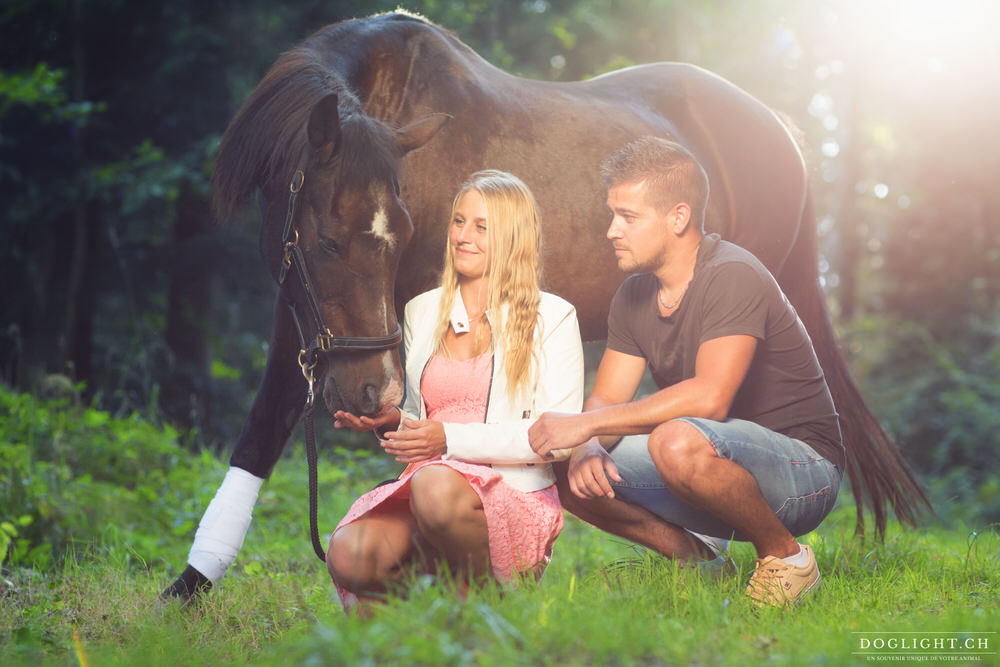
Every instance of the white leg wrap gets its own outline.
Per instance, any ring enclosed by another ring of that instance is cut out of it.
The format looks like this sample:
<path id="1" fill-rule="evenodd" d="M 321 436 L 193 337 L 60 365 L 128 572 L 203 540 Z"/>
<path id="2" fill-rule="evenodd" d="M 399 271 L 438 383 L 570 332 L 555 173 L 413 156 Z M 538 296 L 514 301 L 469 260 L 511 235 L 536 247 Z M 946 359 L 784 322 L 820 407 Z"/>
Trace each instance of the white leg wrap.
<path id="1" fill-rule="evenodd" d="M 230 467 L 223 482 L 202 518 L 188 557 L 188 563 L 214 583 L 221 579 L 234 560 L 242 545 L 252 519 L 252 510 L 256 502 L 263 480 L 240 468 Z"/>

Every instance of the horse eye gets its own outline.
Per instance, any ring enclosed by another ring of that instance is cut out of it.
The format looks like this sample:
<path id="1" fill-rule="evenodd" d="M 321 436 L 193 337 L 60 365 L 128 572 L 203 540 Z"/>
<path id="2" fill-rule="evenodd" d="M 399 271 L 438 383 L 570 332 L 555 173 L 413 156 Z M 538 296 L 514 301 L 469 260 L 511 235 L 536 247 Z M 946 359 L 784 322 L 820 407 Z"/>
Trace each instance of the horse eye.
<path id="1" fill-rule="evenodd" d="M 319 244 L 320 248 L 329 253 L 339 255 L 341 254 L 341 249 L 338 243 L 329 237 L 321 236 L 319 239 Z"/>

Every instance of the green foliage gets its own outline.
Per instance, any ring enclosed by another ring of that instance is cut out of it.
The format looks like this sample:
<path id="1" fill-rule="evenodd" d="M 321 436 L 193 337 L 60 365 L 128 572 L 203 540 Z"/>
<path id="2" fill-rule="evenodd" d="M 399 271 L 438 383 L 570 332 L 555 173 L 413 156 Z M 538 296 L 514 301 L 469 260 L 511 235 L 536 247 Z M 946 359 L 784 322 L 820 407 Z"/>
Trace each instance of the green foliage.
<path id="1" fill-rule="evenodd" d="M 985 522 L 1000 522 L 1000 483 L 996 471 L 1000 469 L 1000 344 L 1000 327 L 974 325 L 958 329 L 966 333 L 957 338 L 939 337 L 928 326 L 915 322 L 900 324 L 895 318 L 867 316 L 845 331 L 845 335 L 853 366 L 874 410 L 901 444 L 916 467 L 928 478 L 938 512 L 957 512 L 962 516 L 977 516 Z"/>
<path id="2" fill-rule="evenodd" d="M 5 444 L 0 453 L 0 552 L 11 564 L 50 568 L 71 544 L 111 539 L 121 540 L 143 558 L 153 561 L 163 557 L 163 547 L 178 534 L 188 534 L 200 515 L 208 488 L 201 480 L 219 476 L 220 463 L 207 454 L 197 458 L 179 446 L 176 432 L 169 426 L 156 427 L 136 417 L 114 419 L 107 412 L 74 404 L 69 398 L 41 401 L 27 394 L 17 394 L 0 384 L 0 440 Z"/>
<path id="3" fill-rule="evenodd" d="M 207 193 L 206 175 L 202 167 L 208 162 L 207 151 L 203 149 L 197 150 L 191 155 L 176 159 L 168 160 L 163 149 L 154 145 L 151 140 L 145 139 L 120 161 L 104 164 L 95 169 L 90 179 L 94 195 L 118 204 L 120 213 L 127 217 L 143 211 L 144 207 L 155 205 L 161 206 L 174 203 L 179 197 L 183 186 L 191 183 L 196 184 L 203 194 Z M 166 238 L 149 237 L 146 242 L 165 242 Z M 168 224 L 162 224 L 164 230 L 170 229 Z"/>
<path id="4" fill-rule="evenodd" d="M 180 444 L 178 432 L 168 425 L 153 425 L 136 414 L 121 418 L 95 408 L 78 405 L 71 397 L 44 400 L 0 386 L 0 471 L 0 564 L 52 568 L 73 545 L 103 543 L 120 545 L 146 564 L 179 562 L 185 552 L 183 542 L 190 538 L 225 472 L 226 466 L 207 450 L 195 455 Z M 398 465 L 365 449 L 345 449 L 345 444 L 355 448 L 372 438 L 320 428 L 321 441 L 336 440 L 331 452 L 338 465 L 331 465 L 326 451 L 319 470 L 320 489 L 324 494 L 340 488 L 360 496 L 372 475 L 382 479 L 395 476 Z M 306 486 L 299 477 L 281 477 L 261 490 L 256 513 L 266 524 L 273 515 L 275 525 L 269 528 L 273 548 L 291 557 L 308 539 L 301 526 L 306 515 Z M 305 474 L 305 458 L 300 448 L 289 453 Z M 346 513 L 338 495 L 330 511 Z M 291 496 L 299 500 L 290 510 L 287 500 Z M 287 541 L 282 544 L 276 536 L 285 534 Z"/>
<path id="5" fill-rule="evenodd" d="M 0 46 L 5 69 L 0 75 L 0 198 L 9 204 L 0 239 L 0 281 L 21 285 L 0 308 L 0 331 L 17 322 L 11 334 L 18 350 L 13 373 L 0 335 L 4 379 L 25 389 L 46 372 L 61 372 L 82 380 L 104 408 L 122 412 L 151 407 L 171 417 L 186 433 L 210 431 L 203 443 L 228 434 L 203 420 L 183 421 L 196 397 L 202 398 L 200 413 L 238 420 L 248 406 L 244 386 L 213 385 L 205 354 L 206 341 L 227 331 L 211 331 L 207 295 L 222 273 L 249 295 L 231 301 L 259 305 L 272 297 L 252 293 L 268 280 L 266 272 L 254 265 L 259 280 L 246 279 L 257 252 L 252 228 L 242 237 L 209 234 L 208 175 L 216 143 L 234 107 L 227 84 L 234 78 L 260 78 L 264 56 L 236 53 L 232 46 L 242 21 L 265 13 L 259 6 L 247 6 L 231 11 L 213 3 L 177 2 L 166 7 L 101 0 L 70 5 L 55 13 L 46 3 L 24 3 L 0 13 L 0 29 L 7 37 Z M 258 316 L 229 309 L 222 318 L 234 331 L 256 331 L 256 347 L 266 335 L 269 306 Z M 292 38 L 254 39 L 269 62 Z M 290 9 L 280 22 L 279 32 L 297 23 Z M 209 395 L 221 398 L 211 411 L 204 405 Z"/>
<path id="6" fill-rule="evenodd" d="M 10 73 L 0 70 L 0 119 L 16 105 L 42 110 L 40 118 L 46 124 L 71 122 L 82 126 L 95 114 L 106 111 L 107 104 L 87 101 L 68 101 L 68 95 L 65 89 L 66 70 L 50 68 L 46 63 L 42 62 L 26 73 Z"/>
<path id="7" fill-rule="evenodd" d="M 39 63 L 29 73 L 6 73 L 0 69 L 0 116 L 7 112 L 12 105 L 17 104 L 28 106 L 41 106 L 54 108 L 66 101 L 66 95 L 61 83 L 65 77 L 65 71 L 51 68 L 44 63 Z"/>

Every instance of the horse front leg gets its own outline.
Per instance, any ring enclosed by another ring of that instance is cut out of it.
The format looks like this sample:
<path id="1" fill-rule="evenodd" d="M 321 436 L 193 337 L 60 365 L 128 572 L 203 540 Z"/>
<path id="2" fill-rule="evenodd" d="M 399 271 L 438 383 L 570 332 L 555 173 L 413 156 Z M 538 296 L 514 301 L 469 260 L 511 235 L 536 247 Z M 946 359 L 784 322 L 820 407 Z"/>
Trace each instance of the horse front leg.
<path id="1" fill-rule="evenodd" d="M 299 341 L 286 299 L 279 294 L 275 306 L 268 358 L 263 379 L 230 459 L 230 468 L 202 518 L 189 554 L 186 570 L 160 594 L 162 598 L 175 597 L 186 602 L 209 588 L 222 577 L 234 561 L 251 523 L 253 510 L 263 480 L 269 476 L 302 412 L 306 394 L 306 385 L 297 362 Z"/>

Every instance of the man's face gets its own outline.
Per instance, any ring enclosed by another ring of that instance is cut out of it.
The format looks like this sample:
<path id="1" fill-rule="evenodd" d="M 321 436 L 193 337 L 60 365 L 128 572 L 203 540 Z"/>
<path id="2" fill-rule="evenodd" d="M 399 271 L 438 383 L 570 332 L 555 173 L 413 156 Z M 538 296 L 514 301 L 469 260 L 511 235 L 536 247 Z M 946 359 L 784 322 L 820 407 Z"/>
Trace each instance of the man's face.
<path id="1" fill-rule="evenodd" d="M 619 267 L 623 271 L 631 273 L 656 271 L 665 260 L 667 244 L 670 240 L 668 217 L 647 204 L 645 197 L 646 186 L 644 182 L 618 184 L 608 190 L 607 204 L 613 215 L 606 237 L 612 241 Z"/>

